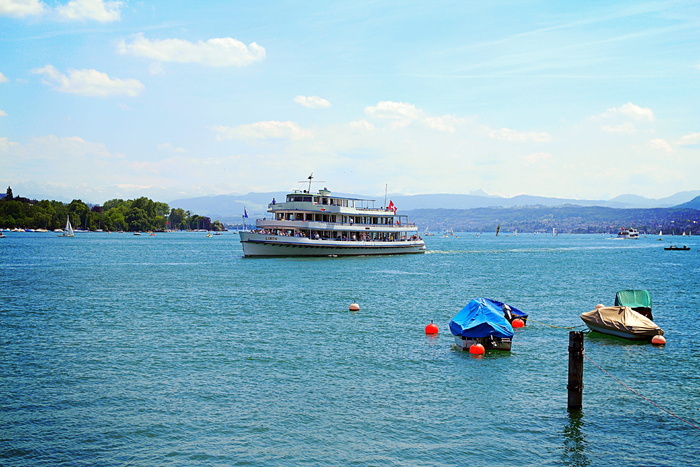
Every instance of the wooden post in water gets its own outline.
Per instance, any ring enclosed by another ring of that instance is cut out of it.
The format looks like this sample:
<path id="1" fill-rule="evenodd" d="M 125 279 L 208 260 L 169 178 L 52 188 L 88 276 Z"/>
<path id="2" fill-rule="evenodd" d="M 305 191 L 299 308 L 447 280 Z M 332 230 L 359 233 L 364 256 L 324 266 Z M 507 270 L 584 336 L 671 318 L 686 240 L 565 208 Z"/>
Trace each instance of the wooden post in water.
<path id="1" fill-rule="evenodd" d="M 579 410 L 582 408 L 583 375 L 584 335 L 583 331 L 570 331 L 569 336 L 569 346 L 568 350 L 569 354 L 568 381 L 567 387 L 568 393 L 568 409 Z"/>

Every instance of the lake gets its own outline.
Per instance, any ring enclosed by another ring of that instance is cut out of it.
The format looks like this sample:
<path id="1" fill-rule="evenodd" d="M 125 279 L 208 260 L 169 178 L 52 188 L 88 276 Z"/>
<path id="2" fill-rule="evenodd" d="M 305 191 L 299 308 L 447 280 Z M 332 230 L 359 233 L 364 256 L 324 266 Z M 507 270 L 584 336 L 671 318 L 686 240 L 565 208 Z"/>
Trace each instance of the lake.
<path id="1" fill-rule="evenodd" d="M 77 233 L 74 238 L 60 238 L 54 233 L 7 233 L 0 241 L 0 379 L 1 427 L 0 462 L 3 466 L 78 465 L 399 465 L 698 465 L 700 436 L 700 237 L 645 236 L 637 240 L 618 240 L 607 235 L 483 234 L 456 233 L 455 237 L 426 236 L 426 255 L 340 258 L 243 258 L 237 234 L 169 233 L 136 236 L 128 233 Z M 583 410 L 567 412 L 568 332 L 586 330 L 578 315 L 601 303 L 612 306 L 616 290 L 647 289 L 652 294 L 654 318 L 669 342 L 663 347 L 592 333 L 585 334 Z M 526 328 L 516 330 L 512 352 L 489 351 L 481 358 L 455 349 L 447 323 L 471 298 L 485 297 L 507 302 L 531 315 Z M 438 336 L 425 336 L 424 328 L 432 321 L 440 327 Z M 664 251 L 669 244 L 691 246 L 691 251 Z M 357 312 L 347 310 L 354 301 L 361 306 Z"/>

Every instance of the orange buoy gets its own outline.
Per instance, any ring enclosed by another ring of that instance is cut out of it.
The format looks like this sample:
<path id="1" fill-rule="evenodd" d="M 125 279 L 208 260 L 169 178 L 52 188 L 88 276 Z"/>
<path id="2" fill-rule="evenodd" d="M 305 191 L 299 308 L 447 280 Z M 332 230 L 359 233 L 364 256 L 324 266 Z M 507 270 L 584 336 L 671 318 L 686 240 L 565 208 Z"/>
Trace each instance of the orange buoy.
<path id="1" fill-rule="evenodd" d="M 666 339 L 661 335 L 656 335 L 651 339 L 651 343 L 655 345 L 665 345 L 666 343 Z"/>
<path id="2" fill-rule="evenodd" d="M 437 325 L 434 324 L 432 320 L 431 319 L 431 323 L 426 326 L 425 329 L 425 333 L 428 334 L 438 334 L 439 330 Z"/>
<path id="3" fill-rule="evenodd" d="M 519 318 L 515 318 L 512 322 L 511 324 L 513 328 L 521 328 L 525 326 L 525 322 Z"/>
<path id="4" fill-rule="evenodd" d="M 359 305 L 357 303 L 353 302 L 349 307 L 349 311 L 359 311 L 360 309 Z"/>
<path id="5" fill-rule="evenodd" d="M 479 355 L 481 355 L 485 353 L 485 349 L 483 345 L 478 343 L 470 346 L 469 349 L 470 354 Z"/>

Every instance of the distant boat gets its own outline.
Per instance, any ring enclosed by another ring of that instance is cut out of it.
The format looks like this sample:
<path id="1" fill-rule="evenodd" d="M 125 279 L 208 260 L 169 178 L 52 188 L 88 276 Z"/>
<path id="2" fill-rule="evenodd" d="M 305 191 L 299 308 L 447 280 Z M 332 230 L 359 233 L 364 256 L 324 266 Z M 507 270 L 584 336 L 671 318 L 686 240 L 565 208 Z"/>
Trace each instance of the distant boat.
<path id="1" fill-rule="evenodd" d="M 552 228 L 552 234 L 553 236 L 557 236 L 557 230 L 556 228 Z"/>
<path id="2" fill-rule="evenodd" d="M 675 251 L 686 251 L 690 250 L 690 247 L 683 245 L 685 246 L 681 247 L 671 245 L 671 246 L 663 248 L 666 250 Z"/>
<path id="3" fill-rule="evenodd" d="M 496 236 L 499 236 L 501 226 L 500 225 L 499 223 L 496 230 Z"/>
<path id="4" fill-rule="evenodd" d="M 74 231 L 70 222 L 69 217 L 68 215 L 64 233 L 58 236 L 61 237 L 74 237 Z"/>

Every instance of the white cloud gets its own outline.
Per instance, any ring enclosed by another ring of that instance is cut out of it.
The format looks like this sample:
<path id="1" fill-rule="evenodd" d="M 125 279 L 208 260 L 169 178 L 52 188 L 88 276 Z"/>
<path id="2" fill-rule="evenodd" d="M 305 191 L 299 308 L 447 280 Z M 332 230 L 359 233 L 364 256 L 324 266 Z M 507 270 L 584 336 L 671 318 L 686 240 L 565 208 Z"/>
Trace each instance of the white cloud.
<path id="1" fill-rule="evenodd" d="M 611 108 L 596 116 L 598 118 L 613 118 L 619 116 L 623 116 L 631 118 L 638 121 L 653 121 L 654 119 L 653 111 L 648 108 L 644 108 L 629 102 L 619 107 Z"/>
<path id="2" fill-rule="evenodd" d="M 7 16 L 19 18 L 27 16 L 34 16 L 42 14 L 48 10 L 44 3 L 37 0 L 0 0 L 0 16 Z"/>
<path id="3" fill-rule="evenodd" d="M 12 147 L 16 146 L 19 144 L 18 143 L 10 141 L 9 141 L 7 137 L 0 137 L 0 151 L 6 151 Z"/>
<path id="4" fill-rule="evenodd" d="M 679 147 L 680 146 L 688 146 L 700 144 L 700 132 L 694 132 L 696 133 L 691 133 L 683 136 L 678 142 Z"/>
<path id="5" fill-rule="evenodd" d="M 671 146 L 666 140 L 658 138 L 650 140 L 647 144 L 647 146 L 653 149 L 662 150 L 660 151 L 667 152 L 672 152 L 673 150 Z"/>
<path id="6" fill-rule="evenodd" d="M 157 148 L 162 151 L 170 152 L 175 153 L 183 153 L 187 152 L 185 148 L 180 147 L 176 147 L 170 143 L 164 143 L 157 145 Z"/>
<path id="7" fill-rule="evenodd" d="M 8 116 L 7 115 L 7 113 L 5 111 L 1 110 L 0 111 L 0 117 Z"/>
<path id="8" fill-rule="evenodd" d="M 331 107 L 331 103 L 327 100 L 323 98 L 316 96 L 305 96 L 299 95 L 294 98 L 294 102 L 308 108 L 326 108 Z"/>
<path id="9" fill-rule="evenodd" d="M 194 63 L 217 67 L 222 66 L 234 66 L 243 67 L 257 61 L 262 61 L 265 57 L 265 49 L 254 42 L 247 46 L 243 43 L 230 37 L 222 38 L 213 38 L 206 41 L 199 41 L 195 43 L 179 39 L 149 40 L 140 32 L 133 37 L 131 43 L 121 41 L 117 47 L 119 53 L 137 56 L 163 62 Z"/>
<path id="10" fill-rule="evenodd" d="M 485 129 L 486 135 L 493 139 L 494 139 L 512 142 L 526 142 L 530 141 L 535 142 L 548 142 L 551 140 L 551 136 L 547 133 L 543 132 L 523 132 L 505 128 L 497 130 L 489 129 Z"/>
<path id="11" fill-rule="evenodd" d="M 537 164 L 544 161 L 551 159 L 552 155 L 548 153 L 540 152 L 529 154 L 523 157 L 524 161 L 528 164 Z"/>
<path id="12" fill-rule="evenodd" d="M 458 118 L 453 115 L 435 116 L 427 115 L 424 111 L 409 103 L 388 101 L 381 101 L 375 106 L 369 106 L 365 108 L 365 114 L 371 117 L 382 120 L 388 120 L 392 122 L 392 128 L 396 129 L 410 125 L 414 123 L 418 123 L 430 129 L 451 133 L 456 131 L 457 126 L 468 122 L 468 119 Z"/>
<path id="13" fill-rule="evenodd" d="M 365 112 L 367 115 L 381 119 L 400 120 L 407 120 L 409 121 L 418 119 L 422 115 L 422 111 L 412 104 L 400 102 L 382 101 L 375 106 L 369 106 L 365 108 Z"/>
<path id="14" fill-rule="evenodd" d="M 94 20 L 100 22 L 110 22 L 120 20 L 120 12 L 123 2 L 117 1 L 91 0 L 72 0 L 64 4 L 56 6 L 54 10 L 43 2 L 36 0 L 0 0 L 0 16 L 7 16 L 19 18 L 55 13 L 56 18 L 65 21 L 73 21 Z"/>
<path id="15" fill-rule="evenodd" d="M 635 133 L 636 129 L 634 125 L 630 122 L 625 122 L 618 125 L 607 125 L 601 126 L 602 130 L 609 133 Z"/>
<path id="16" fill-rule="evenodd" d="M 120 21 L 120 9 L 123 3 L 118 1 L 90 0 L 70 0 L 67 4 L 56 7 L 56 12 L 61 19 L 72 21 L 93 20 L 100 22 Z"/>
<path id="17" fill-rule="evenodd" d="M 132 97 L 139 95 L 145 88 L 141 82 L 135 79 L 116 79 L 111 78 L 105 73 L 92 69 L 77 70 L 69 69 L 67 75 L 63 74 L 50 65 L 32 70 L 33 73 L 42 75 L 46 78 L 42 81 L 60 92 L 73 93 L 87 96 L 104 97 L 115 95 L 124 95 Z"/>
<path id="18" fill-rule="evenodd" d="M 214 130 L 218 133 L 217 140 L 251 140 L 274 139 L 302 139 L 309 138 L 313 136 L 311 132 L 303 129 L 293 122 L 289 121 L 264 121 L 251 124 L 236 126 L 238 127 L 228 127 L 220 125 L 214 127 Z"/>
<path id="19" fill-rule="evenodd" d="M 357 129 L 371 132 L 375 131 L 375 127 L 369 122 L 363 119 L 362 120 L 350 122 L 349 126 L 354 129 Z"/>
<path id="20" fill-rule="evenodd" d="M 9 82 L 9 80 L 1 71 L 0 73 L 0 83 L 2 83 Z"/>

